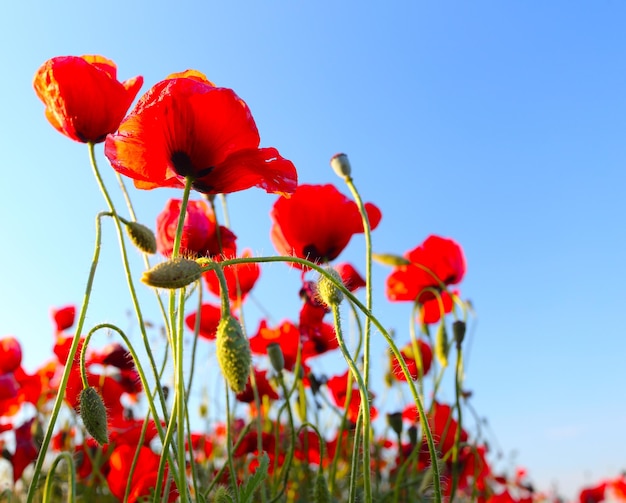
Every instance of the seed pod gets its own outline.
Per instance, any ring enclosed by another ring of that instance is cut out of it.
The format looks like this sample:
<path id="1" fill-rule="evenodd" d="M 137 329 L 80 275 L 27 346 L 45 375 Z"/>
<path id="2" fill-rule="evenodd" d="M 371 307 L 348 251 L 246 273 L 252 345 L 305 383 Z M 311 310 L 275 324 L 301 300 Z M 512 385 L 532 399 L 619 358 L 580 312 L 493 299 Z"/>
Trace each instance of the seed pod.
<path id="1" fill-rule="evenodd" d="M 346 154 L 342 153 L 339 153 L 334 155 L 331 159 L 330 164 L 335 173 L 341 178 L 345 179 L 350 178 L 351 172 L 351 166 L 348 158 Z"/>
<path id="2" fill-rule="evenodd" d="M 91 386 L 82 390 L 80 394 L 79 401 L 80 405 L 79 412 L 87 432 L 101 445 L 108 443 L 107 416 L 104 403 L 100 395 L 95 388 Z"/>
<path id="3" fill-rule="evenodd" d="M 126 225 L 126 231 L 131 241 L 137 248 L 146 253 L 151 254 L 156 253 L 157 249 L 156 239 L 152 230 L 145 226 L 137 222 L 128 222 Z"/>
<path id="4" fill-rule="evenodd" d="M 240 393 L 244 391 L 249 376 L 251 363 L 251 353 L 249 340 L 244 335 L 240 324 L 232 315 L 221 319 L 216 332 L 216 355 L 223 374 L 231 389 L 236 393 Z"/>
<path id="5" fill-rule="evenodd" d="M 328 306 L 339 305 L 345 296 L 338 286 L 325 275 L 321 275 L 317 283 L 317 292 L 321 300 Z M 341 277 L 337 271 L 331 267 L 325 269 L 332 277 L 340 283 L 343 284 Z"/>
<path id="6" fill-rule="evenodd" d="M 143 273 L 141 281 L 150 286 L 158 288 L 175 289 L 182 288 L 200 279 L 202 272 L 201 266 L 193 260 L 180 257 L 164 262 Z"/>
<path id="7" fill-rule="evenodd" d="M 394 413 L 387 413 L 387 421 L 389 425 L 395 433 L 399 436 L 402 434 L 403 427 L 402 412 L 396 412 Z"/>

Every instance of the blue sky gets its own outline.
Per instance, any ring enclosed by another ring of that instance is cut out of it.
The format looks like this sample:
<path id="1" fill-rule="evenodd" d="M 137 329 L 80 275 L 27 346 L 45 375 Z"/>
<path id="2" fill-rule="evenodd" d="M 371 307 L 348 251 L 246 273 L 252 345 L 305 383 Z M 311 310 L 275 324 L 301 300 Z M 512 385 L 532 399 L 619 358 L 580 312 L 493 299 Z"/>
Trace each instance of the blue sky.
<path id="1" fill-rule="evenodd" d="M 432 233 L 454 238 L 463 246 L 469 267 L 461 293 L 473 301 L 478 314 L 467 367 L 467 387 L 474 391 L 473 405 L 489 422 L 504 456 L 497 466 L 524 465 L 541 490 L 555 486 L 571 497 L 578 487 L 624 470 L 626 404 L 623 399 L 626 346 L 621 319 L 625 303 L 626 185 L 626 4 L 615 1 L 478 1 L 370 3 L 348 2 L 239 2 L 235 5 L 206 2 L 108 2 L 91 12 L 84 2 L 14 2 L 5 7 L 0 23 L 0 54 L 5 76 L 0 82 L 3 110 L 0 133 L 3 156 L 0 190 L 1 272 L 0 335 L 15 335 L 25 343 L 26 363 L 32 369 L 51 355 L 52 331 L 48 308 L 81 301 L 92 252 L 94 216 L 105 207 L 89 168 L 86 147 L 60 136 L 44 119 L 43 108 L 32 90 L 32 75 L 46 59 L 60 55 L 101 54 L 116 61 L 121 80 L 140 74 L 146 79 L 142 92 L 172 72 L 196 68 L 218 85 L 232 88 L 249 104 L 261 133 L 262 146 L 275 146 L 297 166 L 301 183 L 340 183 L 328 166 L 329 157 L 342 150 L 350 156 L 356 182 L 365 200 L 377 203 L 384 219 L 374 234 L 375 252 L 404 253 Z M 229 197 L 232 222 L 240 245 L 266 255 L 275 253 L 269 239 L 269 210 L 276 198 L 257 189 Z M 117 320 L 124 325 L 130 304 L 121 274 L 113 229 L 109 225 L 101 271 L 98 277 L 88 323 Z M 298 275 L 274 265 L 265 272 L 255 295 L 277 319 L 296 315 Z M 374 267 L 379 317 L 400 332 L 408 325 L 410 306 L 388 304 L 381 293 L 388 268 Z M 140 220 L 151 226 L 173 191 L 159 190 L 134 195 Z M 339 259 L 360 263 L 363 241 L 357 237 Z M 267 303 L 279 292 L 285 297 L 282 307 Z"/>

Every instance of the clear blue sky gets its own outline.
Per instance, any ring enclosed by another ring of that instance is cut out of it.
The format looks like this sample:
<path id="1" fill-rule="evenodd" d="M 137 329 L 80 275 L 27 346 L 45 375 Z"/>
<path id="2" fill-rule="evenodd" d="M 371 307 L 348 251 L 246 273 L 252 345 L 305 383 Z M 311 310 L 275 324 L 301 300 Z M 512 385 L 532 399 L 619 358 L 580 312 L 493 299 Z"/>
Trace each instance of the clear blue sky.
<path id="1" fill-rule="evenodd" d="M 3 156 L 0 189 L 1 272 L 0 335 L 15 335 L 25 343 L 26 363 L 31 369 L 51 355 L 52 330 L 48 314 L 49 307 L 80 302 L 92 253 L 94 216 L 105 207 L 89 168 L 86 147 L 60 136 L 44 119 L 42 106 L 32 90 L 32 75 L 46 59 L 60 55 L 101 54 L 116 61 L 122 80 L 140 74 L 146 79 L 142 92 L 172 72 L 195 67 L 218 85 L 232 88 L 251 106 L 265 146 L 275 146 L 297 165 L 301 183 L 340 183 L 328 166 L 329 157 L 341 150 L 349 155 L 362 196 L 382 208 L 383 221 L 374 234 L 376 252 L 404 253 L 432 233 L 454 238 L 465 248 L 469 272 L 460 288 L 473 302 L 479 315 L 467 368 L 467 386 L 474 391 L 474 407 L 489 420 L 505 456 L 498 466 L 509 466 L 510 459 L 528 468 L 537 488 L 548 489 L 553 482 L 570 497 L 578 487 L 626 469 L 624 334 L 626 225 L 626 4 L 618 1 L 476 1 L 366 3 L 362 2 L 216 2 L 112 1 L 93 5 L 83 2 L 12 2 L 4 6 L 0 26 L 2 116 L 0 134 Z M 255 189 L 229 198 L 232 222 L 241 247 L 272 255 L 268 211 L 276 197 Z M 114 233 L 109 224 L 102 268 L 98 277 L 88 323 L 124 319 L 130 303 L 121 275 Z M 260 300 L 284 287 L 287 307 L 264 304 L 277 319 L 296 315 L 298 278 L 275 265 L 265 272 L 255 294 Z M 149 226 L 175 191 L 159 190 L 135 195 L 140 220 Z M 379 294 L 377 310 L 387 325 L 401 331 L 408 325 L 409 305 L 389 305 Z M 363 241 L 356 238 L 340 259 L 360 261 Z M 375 279 L 381 292 L 388 269 L 376 265 Z"/>

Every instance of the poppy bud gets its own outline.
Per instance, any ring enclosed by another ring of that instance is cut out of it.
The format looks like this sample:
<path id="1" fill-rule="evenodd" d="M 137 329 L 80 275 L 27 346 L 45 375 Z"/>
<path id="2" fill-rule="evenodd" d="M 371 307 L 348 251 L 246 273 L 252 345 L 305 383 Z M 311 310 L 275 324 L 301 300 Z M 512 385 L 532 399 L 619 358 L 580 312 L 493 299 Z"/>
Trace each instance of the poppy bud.
<path id="1" fill-rule="evenodd" d="M 140 250 L 146 253 L 151 254 L 156 253 L 157 248 L 155 235 L 151 229 L 137 222 L 125 222 L 127 233 L 132 243 Z"/>
<path id="2" fill-rule="evenodd" d="M 401 256 L 396 255 L 392 254 L 379 254 L 373 253 L 371 258 L 375 261 L 384 265 L 387 265 L 395 267 L 398 266 L 402 266 L 412 264 L 409 260 Z"/>
<path id="3" fill-rule="evenodd" d="M 320 469 L 316 477 L 313 493 L 313 501 L 316 503 L 331 503 L 332 498 L 326 479 L 322 470 Z"/>
<path id="4" fill-rule="evenodd" d="M 266 349 L 271 363 L 275 371 L 279 373 L 283 370 L 285 365 L 284 356 L 281 348 L 279 343 L 273 342 L 268 344 Z"/>
<path id="5" fill-rule="evenodd" d="M 400 411 L 395 413 L 387 413 L 387 421 L 389 425 L 395 433 L 399 436 L 402 434 L 403 427 L 402 414 Z"/>
<path id="6" fill-rule="evenodd" d="M 413 446 L 417 445 L 417 434 L 418 430 L 416 426 L 414 425 L 413 425 L 409 427 L 408 431 L 409 441 L 411 446 Z"/>
<path id="7" fill-rule="evenodd" d="M 212 501 L 215 503 L 232 503 L 233 498 L 229 490 L 225 486 L 218 485 L 215 490 Z"/>
<path id="8" fill-rule="evenodd" d="M 350 178 L 351 172 L 351 167 L 350 163 L 346 154 L 342 153 L 339 153 L 334 155 L 331 159 L 330 164 L 332 168 L 339 177 L 344 179 Z"/>
<path id="9" fill-rule="evenodd" d="M 465 334 L 466 330 L 466 326 L 465 322 L 461 320 L 458 320 L 452 323 L 454 337 L 457 347 L 460 347 L 464 339 Z"/>
<path id="10" fill-rule="evenodd" d="M 201 266 L 193 260 L 180 257 L 159 264 L 149 270 L 144 272 L 141 281 L 146 284 L 153 287 L 160 288 L 175 289 L 182 288 L 200 279 L 202 271 Z"/>
<path id="11" fill-rule="evenodd" d="M 249 376 L 251 363 L 251 352 L 249 340 L 244 336 L 241 326 L 237 320 L 232 316 L 228 316 L 221 319 L 216 332 L 216 355 L 223 374 L 231 389 L 236 393 L 240 393 L 244 391 Z"/>
<path id="12" fill-rule="evenodd" d="M 442 367 L 447 367 L 448 363 L 449 344 L 446 327 L 443 321 L 439 325 L 436 336 L 435 348 L 435 352 L 437 359 Z"/>
<path id="13" fill-rule="evenodd" d="M 95 388 L 91 386 L 82 390 L 79 397 L 80 405 L 79 412 L 87 432 L 101 445 L 108 443 L 107 418 L 105 406 L 101 397 Z"/>
<path id="14" fill-rule="evenodd" d="M 334 282 L 329 279 L 327 275 L 322 275 L 319 279 L 317 285 L 317 292 L 322 301 L 329 306 L 334 306 L 340 304 L 344 297 L 343 293 Z M 328 274 L 341 284 L 343 284 L 341 277 L 335 269 L 330 267 L 326 269 Z"/>

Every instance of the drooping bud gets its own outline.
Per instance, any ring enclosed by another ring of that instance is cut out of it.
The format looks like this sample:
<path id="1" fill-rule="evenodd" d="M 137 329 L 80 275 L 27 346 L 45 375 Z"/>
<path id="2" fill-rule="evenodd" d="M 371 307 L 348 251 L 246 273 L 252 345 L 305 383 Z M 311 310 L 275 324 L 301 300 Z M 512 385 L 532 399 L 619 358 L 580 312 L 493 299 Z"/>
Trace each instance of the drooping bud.
<path id="1" fill-rule="evenodd" d="M 393 267 L 405 265 L 409 265 L 411 262 L 404 257 L 392 254 L 379 254 L 373 253 L 371 258 L 375 261 L 384 265 L 392 266 Z"/>
<path id="2" fill-rule="evenodd" d="M 461 346 L 465 336 L 466 328 L 466 324 L 463 320 L 458 320 L 452 323 L 454 337 L 457 347 Z"/>
<path id="3" fill-rule="evenodd" d="M 279 373 L 284 369 L 285 365 L 284 355 L 281 348 L 279 343 L 273 342 L 268 344 L 266 349 L 272 366 L 275 371 Z"/>
<path id="4" fill-rule="evenodd" d="M 143 273 L 141 281 L 150 286 L 158 288 L 175 289 L 182 288 L 200 279 L 202 272 L 201 266 L 193 260 L 180 257 L 164 262 Z"/>
<path id="5" fill-rule="evenodd" d="M 338 286 L 325 275 L 321 275 L 317 284 L 317 292 L 320 298 L 326 305 L 331 306 L 339 305 L 345 296 Z M 329 267 L 325 271 L 342 285 L 343 283 L 340 275 L 334 268 Z"/>
<path id="6" fill-rule="evenodd" d="M 335 173 L 341 178 L 348 179 L 351 175 L 351 167 L 350 163 L 346 154 L 342 153 L 339 153 L 334 155 L 331 159 L 330 164 Z"/>
<path id="7" fill-rule="evenodd" d="M 315 482 L 313 493 L 313 501 L 316 503 L 331 503 L 333 500 L 325 477 L 321 467 L 316 477 Z"/>
<path id="8" fill-rule="evenodd" d="M 156 238 L 152 230 L 145 226 L 137 222 L 126 222 L 125 224 L 127 233 L 132 243 L 140 250 L 149 254 L 154 254 L 157 250 Z"/>
<path id="9" fill-rule="evenodd" d="M 100 395 L 95 388 L 90 386 L 81 391 L 79 399 L 79 412 L 87 432 L 101 445 L 108 443 L 107 418 L 105 405 Z"/>
<path id="10" fill-rule="evenodd" d="M 436 336 L 435 347 L 435 352 L 437 359 L 442 367 L 447 367 L 448 363 L 449 344 L 447 332 L 444 320 L 442 320 L 438 328 Z"/>
<path id="11" fill-rule="evenodd" d="M 393 413 L 387 413 L 387 422 L 394 432 L 399 436 L 401 436 L 403 428 L 402 413 L 400 412 Z"/>
<path id="12" fill-rule="evenodd" d="M 240 323 L 232 316 L 227 316 L 222 318 L 216 331 L 216 355 L 223 374 L 230 388 L 236 393 L 240 393 L 244 391 L 249 376 L 251 363 L 251 352 L 249 340 L 243 333 Z"/>

